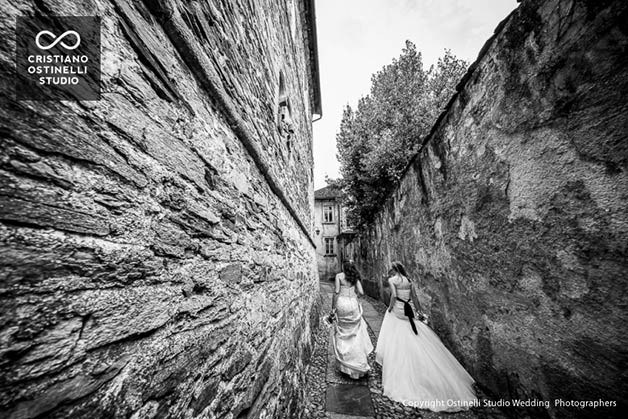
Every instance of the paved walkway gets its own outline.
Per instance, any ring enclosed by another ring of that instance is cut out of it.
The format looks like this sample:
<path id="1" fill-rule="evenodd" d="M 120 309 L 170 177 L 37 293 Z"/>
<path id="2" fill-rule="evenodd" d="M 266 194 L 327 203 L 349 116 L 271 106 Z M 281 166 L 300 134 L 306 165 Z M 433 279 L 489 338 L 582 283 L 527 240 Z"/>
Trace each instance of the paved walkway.
<path id="1" fill-rule="evenodd" d="M 315 346 L 311 364 L 308 371 L 308 379 L 306 387 L 306 401 L 304 418 L 355 419 L 414 418 L 434 419 L 439 418 L 462 419 L 501 419 L 505 416 L 497 409 L 481 408 L 459 413 L 438 413 L 405 406 L 382 395 L 381 368 L 374 360 L 374 352 L 369 356 L 370 372 L 367 378 L 353 380 L 338 371 L 334 355 L 332 339 L 332 329 L 322 325 L 315 335 Z M 369 327 L 369 334 L 375 347 L 386 307 L 383 303 L 368 297 L 360 297 L 363 310 L 363 315 Z M 320 290 L 323 301 L 322 313 L 326 314 L 330 312 L 333 289 L 333 283 L 321 282 Z"/>

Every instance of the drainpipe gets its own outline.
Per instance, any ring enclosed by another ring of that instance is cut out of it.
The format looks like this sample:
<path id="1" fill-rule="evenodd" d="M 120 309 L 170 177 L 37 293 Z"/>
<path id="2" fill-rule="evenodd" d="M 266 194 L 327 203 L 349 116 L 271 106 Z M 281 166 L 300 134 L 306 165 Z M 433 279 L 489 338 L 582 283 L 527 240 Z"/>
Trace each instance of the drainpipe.
<path id="1" fill-rule="evenodd" d="M 337 240 L 336 238 L 337 244 L 338 260 L 339 268 L 342 269 L 342 257 L 340 245 L 340 236 L 341 232 L 340 227 L 340 221 L 341 211 L 340 206 L 337 200 L 335 198 L 334 200 L 337 205 L 337 212 L 338 210 L 337 217 Z"/>

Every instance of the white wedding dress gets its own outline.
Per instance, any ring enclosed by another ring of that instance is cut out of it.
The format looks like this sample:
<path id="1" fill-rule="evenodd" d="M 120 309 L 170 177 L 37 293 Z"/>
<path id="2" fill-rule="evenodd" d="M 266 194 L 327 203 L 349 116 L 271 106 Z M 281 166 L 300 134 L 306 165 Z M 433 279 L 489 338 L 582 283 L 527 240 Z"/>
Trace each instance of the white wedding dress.
<path id="1" fill-rule="evenodd" d="M 339 365 L 340 370 L 355 379 L 359 378 L 367 373 L 370 368 L 368 364 L 368 354 L 373 351 L 373 346 L 368 335 L 367 326 L 362 316 L 362 309 L 357 298 L 354 286 L 348 286 L 341 283 L 339 294 L 337 298 L 336 307 L 337 320 L 333 336 L 335 355 Z"/>
<path id="2" fill-rule="evenodd" d="M 450 412 L 463 410 L 480 405 L 472 387 L 474 380 L 442 343 L 436 334 L 427 325 L 415 318 L 414 323 L 418 334 L 413 331 L 408 317 L 404 316 L 404 303 L 397 300 L 391 313 L 387 310 L 383 320 L 376 348 L 376 360 L 382 367 L 382 382 L 385 396 L 407 405 L 429 410 Z M 411 285 L 406 278 L 397 277 L 393 278 L 398 298 L 409 302 Z"/>

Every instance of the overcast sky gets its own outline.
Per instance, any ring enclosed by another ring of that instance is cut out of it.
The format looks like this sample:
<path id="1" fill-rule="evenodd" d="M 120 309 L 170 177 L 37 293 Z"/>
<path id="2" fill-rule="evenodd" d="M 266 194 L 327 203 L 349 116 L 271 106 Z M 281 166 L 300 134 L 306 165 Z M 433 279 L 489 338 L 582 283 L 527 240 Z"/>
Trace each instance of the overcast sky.
<path id="1" fill-rule="evenodd" d="M 516 0 L 316 0 L 316 14 L 320 76 L 322 95 L 323 118 L 314 123 L 314 133 L 315 189 L 325 186 L 325 175 L 335 178 L 339 177 L 339 165 L 336 158 L 336 137 L 344 105 L 349 104 L 354 108 L 359 98 L 369 93 L 371 75 L 400 55 L 407 39 L 413 42 L 422 54 L 425 69 L 436 62 L 438 57 L 443 55 L 445 48 L 451 49 L 455 55 L 470 62 L 475 60 L 482 45 L 492 34 L 495 28 L 517 5 Z"/>

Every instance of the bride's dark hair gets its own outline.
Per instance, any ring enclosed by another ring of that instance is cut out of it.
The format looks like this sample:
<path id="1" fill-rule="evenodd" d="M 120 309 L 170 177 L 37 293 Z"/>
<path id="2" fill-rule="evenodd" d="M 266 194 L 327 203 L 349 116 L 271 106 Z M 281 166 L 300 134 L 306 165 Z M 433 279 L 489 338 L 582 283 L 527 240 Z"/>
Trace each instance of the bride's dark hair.
<path id="1" fill-rule="evenodd" d="M 346 262 L 343 262 L 343 271 L 345 275 L 345 278 L 350 284 L 355 285 L 360 278 L 359 274 L 353 263 L 348 261 L 344 261 Z"/>
<path id="2" fill-rule="evenodd" d="M 398 273 L 410 280 L 410 279 L 403 264 L 402 263 L 398 261 L 394 261 L 391 265 L 393 270 Z"/>

